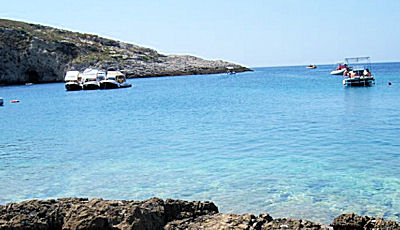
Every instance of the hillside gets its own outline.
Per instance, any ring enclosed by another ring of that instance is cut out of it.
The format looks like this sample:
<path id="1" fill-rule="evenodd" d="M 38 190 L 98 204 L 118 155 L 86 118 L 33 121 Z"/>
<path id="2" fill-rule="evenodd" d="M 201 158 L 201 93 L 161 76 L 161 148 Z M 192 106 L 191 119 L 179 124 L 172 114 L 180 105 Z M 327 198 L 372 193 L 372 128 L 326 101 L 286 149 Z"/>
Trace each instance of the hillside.
<path id="1" fill-rule="evenodd" d="M 89 34 L 73 32 L 45 26 L 10 20 L 0 19 L 0 84 L 20 84 L 28 82 L 38 83 L 43 82 L 54 82 L 63 81 L 65 72 L 72 69 L 81 70 L 89 67 L 102 69 L 113 68 L 118 69 L 124 73 L 130 78 L 183 75 L 221 73 L 225 72 L 227 66 L 232 66 L 236 72 L 250 71 L 246 67 L 222 61 L 212 61 L 186 55 L 163 55 L 154 50 Z"/>

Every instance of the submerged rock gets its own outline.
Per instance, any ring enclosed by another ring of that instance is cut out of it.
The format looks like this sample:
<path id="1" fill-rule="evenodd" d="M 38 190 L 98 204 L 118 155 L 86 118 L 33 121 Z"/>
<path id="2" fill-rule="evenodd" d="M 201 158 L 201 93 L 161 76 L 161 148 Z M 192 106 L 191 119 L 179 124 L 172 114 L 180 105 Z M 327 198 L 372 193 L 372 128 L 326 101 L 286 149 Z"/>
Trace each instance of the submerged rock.
<path id="1" fill-rule="evenodd" d="M 63 30 L 45 26 L 3 19 L 0 19 L 0 84 L 14 84 L 63 81 L 64 76 L 66 71 L 71 69 L 82 70 L 89 67 L 103 69 L 111 67 L 119 70 L 129 77 L 147 77 L 181 75 L 220 73 L 226 72 L 226 67 L 231 66 L 236 73 L 251 70 L 239 65 L 222 61 L 212 61 L 186 55 L 163 55 L 154 50 L 89 34 L 85 34 Z"/>

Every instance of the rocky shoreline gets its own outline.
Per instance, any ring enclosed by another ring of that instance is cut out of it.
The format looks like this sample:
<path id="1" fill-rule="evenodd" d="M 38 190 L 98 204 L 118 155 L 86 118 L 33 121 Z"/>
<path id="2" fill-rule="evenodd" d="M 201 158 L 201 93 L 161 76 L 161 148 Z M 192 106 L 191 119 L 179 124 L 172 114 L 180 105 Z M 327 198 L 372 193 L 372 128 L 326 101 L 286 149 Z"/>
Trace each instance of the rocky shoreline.
<path id="1" fill-rule="evenodd" d="M 120 70 L 129 78 L 170 76 L 204 74 L 225 73 L 228 66 L 235 72 L 251 71 L 250 69 L 240 65 L 219 60 L 215 61 L 202 59 L 197 57 L 186 55 L 163 55 L 152 49 L 146 48 L 131 44 L 105 38 L 95 35 L 68 31 L 51 27 L 4 19 L 0 19 L 0 85 L 14 84 L 54 82 L 62 82 L 67 70 L 77 70 L 82 71 L 87 68 L 105 69 L 110 68 Z"/>
<path id="2" fill-rule="evenodd" d="M 398 223 L 393 221 L 386 221 L 382 219 L 352 214 L 343 214 L 335 218 L 332 223 L 328 226 L 306 220 L 301 220 L 286 218 L 273 218 L 267 213 L 257 216 L 250 214 L 220 214 L 216 205 L 212 202 L 186 201 L 169 199 L 165 200 L 154 198 L 142 201 L 112 200 L 77 198 L 63 198 L 55 200 L 33 200 L 16 203 L 10 203 L 4 206 L 0 206 L 0 230 L 23 229 L 63 229 L 68 230 L 87 229 L 106 230 L 129 229 L 164 229 L 168 230 L 177 229 L 245 229 L 253 230 L 286 229 L 308 229 L 313 230 L 324 229 L 345 230 L 400 229 Z"/>

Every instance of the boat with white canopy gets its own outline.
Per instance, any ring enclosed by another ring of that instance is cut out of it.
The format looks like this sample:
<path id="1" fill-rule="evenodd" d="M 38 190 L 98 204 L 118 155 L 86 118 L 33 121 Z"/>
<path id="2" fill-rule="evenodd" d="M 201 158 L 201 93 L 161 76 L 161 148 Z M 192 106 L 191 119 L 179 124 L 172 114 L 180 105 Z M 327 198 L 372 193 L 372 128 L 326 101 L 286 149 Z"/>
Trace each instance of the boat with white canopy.
<path id="1" fill-rule="evenodd" d="M 131 84 L 126 81 L 126 78 L 124 74 L 119 71 L 115 70 L 109 70 L 107 72 L 105 80 L 100 81 L 100 88 L 103 89 L 107 89 L 122 88 L 131 87 Z"/>
<path id="2" fill-rule="evenodd" d="M 90 69 L 90 68 L 84 70 L 82 79 L 83 85 L 83 89 L 86 90 L 93 90 L 100 89 L 100 84 L 97 80 L 97 75 L 99 71 L 100 70 L 94 69 Z"/>
<path id="3" fill-rule="evenodd" d="M 345 79 L 343 80 L 343 84 L 346 86 L 370 86 L 374 84 L 375 84 L 375 79 L 372 73 L 371 72 L 371 68 L 370 57 L 355 57 L 353 58 L 345 58 L 345 62 L 348 63 L 349 68 L 348 70 L 344 72 Z"/>
<path id="4" fill-rule="evenodd" d="M 81 74 L 78 72 L 80 71 L 67 71 L 67 72 L 64 79 L 66 83 L 65 82 L 65 87 L 67 91 L 73 91 L 82 90 L 83 88 L 83 86 L 81 82 Z"/>

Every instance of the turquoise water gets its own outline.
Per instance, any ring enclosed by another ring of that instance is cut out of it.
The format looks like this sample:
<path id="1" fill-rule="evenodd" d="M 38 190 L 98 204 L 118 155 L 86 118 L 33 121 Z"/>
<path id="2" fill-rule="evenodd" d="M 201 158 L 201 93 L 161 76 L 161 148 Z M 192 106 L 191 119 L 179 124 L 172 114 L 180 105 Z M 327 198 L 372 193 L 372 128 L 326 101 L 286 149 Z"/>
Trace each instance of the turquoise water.
<path id="1" fill-rule="evenodd" d="M 213 200 L 222 212 L 255 213 L 267 212 L 276 217 L 294 217 L 329 223 L 333 217 L 342 213 L 354 212 L 364 215 L 380 216 L 400 221 L 400 63 L 374 64 L 372 69 L 377 79 L 375 87 L 346 88 L 341 84 L 342 77 L 328 75 L 334 66 L 320 66 L 314 70 L 308 70 L 303 67 L 283 67 L 257 68 L 252 72 L 230 75 L 214 75 L 171 77 L 130 80 L 132 88 L 115 90 L 66 92 L 63 83 L 0 87 L 0 96 L 7 102 L 0 109 L 0 204 L 35 198 L 41 199 L 72 196 L 114 199 L 146 199 L 154 196 L 193 200 Z M 8 103 L 13 99 L 20 99 L 18 104 Z M 388 80 L 394 84 L 388 87 Z"/>

